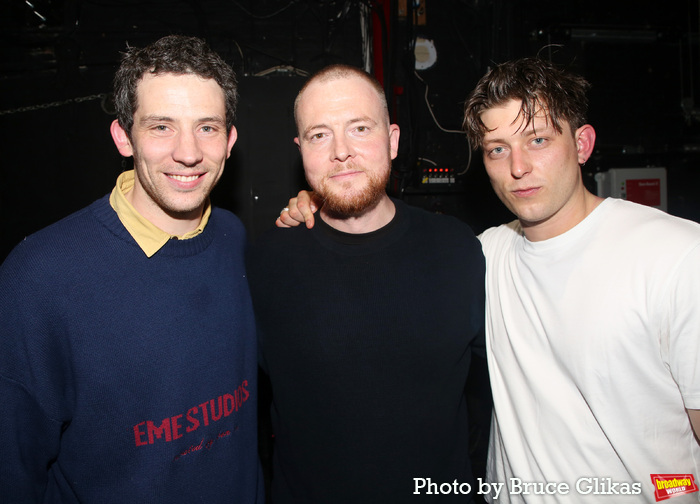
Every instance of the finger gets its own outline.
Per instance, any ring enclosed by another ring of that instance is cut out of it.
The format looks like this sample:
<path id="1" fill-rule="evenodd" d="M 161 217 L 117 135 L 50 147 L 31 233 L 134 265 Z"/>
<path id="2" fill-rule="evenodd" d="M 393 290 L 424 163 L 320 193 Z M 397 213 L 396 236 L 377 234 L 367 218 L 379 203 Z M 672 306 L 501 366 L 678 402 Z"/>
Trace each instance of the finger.
<path id="1" fill-rule="evenodd" d="M 275 224 L 277 227 L 284 228 L 290 228 L 291 226 L 286 224 L 283 222 L 281 217 L 278 217 L 275 222 Z"/>
<path id="2" fill-rule="evenodd" d="M 286 211 L 282 213 L 278 219 L 285 226 L 280 226 L 283 227 L 295 227 L 299 225 L 302 221 L 297 220 L 291 217 L 288 211 L 287 213 Z"/>
<path id="3" fill-rule="evenodd" d="M 290 199 L 290 206 L 282 209 L 276 223 L 280 227 L 295 227 L 299 225 L 303 221 L 303 217 L 300 212 L 296 209 L 296 204 Z M 292 214 L 297 215 L 296 218 Z"/>
<path id="4" fill-rule="evenodd" d="M 307 228 L 311 229 L 314 225 L 314 213 L 317 209 L 316 204 L 312 201 L 310 193 L 306 191 L 300 191 L 294 202 L 295 208 L 301 213 L 302 219 L 300 222 L 305 222 Z M 290 199 L 290 205 L 292 202 Z"/>
<path id="5" fill-rule="evenodd" d="M 313 211 L 309 208 L 308 210 L 304 212 L 304 216 L 305 222 L 307 228 L 310 229 L 314 226 L 315 220 Z"/>
<path id="6" fill-rule="evenodd" d="M 308 206 L 313 214 L 318 210 L 318 206 L 315 200 L 317 198 L 316 193 L 303 190 L 298 193 L 295 204 L 305 208 Z"/>
<path id="7" fill-rule="evenodd" d="M 303 223 L 305 220 L 302 210 L 298 207 L 299 199 L 295 197 L 289 200 L 287 207 L 287 211 L 281 213 L 288 215 L 289 218 L 293 219 L 299 223 Z M 286 222 L 290 225 L 292 223 Z M 285 222 L 287 220 L 283 219 Z"/>

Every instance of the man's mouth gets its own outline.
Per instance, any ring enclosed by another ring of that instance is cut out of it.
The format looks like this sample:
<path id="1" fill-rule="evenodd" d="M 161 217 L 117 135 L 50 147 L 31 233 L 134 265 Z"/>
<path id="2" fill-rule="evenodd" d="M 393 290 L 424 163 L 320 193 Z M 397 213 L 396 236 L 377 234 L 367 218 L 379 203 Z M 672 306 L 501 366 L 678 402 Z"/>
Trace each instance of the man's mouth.
<path id="1" fill-rule="evenodd" d="M 196 180 L 202 175 L 196 174 L 198 175 L 186 175 L 168 174 L 168 177 L 178 181 L 181 182 L 191 182 Z"/>
<path id="2" fill-rule="evenodd" d="M 333 178 L 346 176 L 351 175 L 358 174 L 363 172 L 363 170 L 357 169 L 348 169 L 342 171 L 336 172 L 330 175 L 329 178 Z"/>
<path id="3" fill-rule="evenodd" d="M 522 197 L 527 197 L 531 196 L 535 194 L 539 191 L 539 187 L 529 187 L 531 188 L 526 188 L 514 190 L 512 192 L 515 196 Z"/>

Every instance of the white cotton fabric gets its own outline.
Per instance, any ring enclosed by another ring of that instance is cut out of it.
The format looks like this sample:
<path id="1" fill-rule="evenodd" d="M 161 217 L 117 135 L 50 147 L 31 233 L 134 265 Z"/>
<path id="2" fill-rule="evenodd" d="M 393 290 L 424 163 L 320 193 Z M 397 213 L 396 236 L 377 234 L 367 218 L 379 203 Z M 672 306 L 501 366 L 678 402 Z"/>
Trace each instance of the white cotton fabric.
<path id="1" fill-rule="evenodd" d="M 699 477 L 700 447 L 694 437 L 685 408 L 700 410 L 700 224 L 669 216 L 658 210 L 621 200 L 606 199 L 579 225 L 555 238 L 539 242 L 527 241 L 518 221 L 485 231 L 481 237 L 487 264 L 487 350 L 495 405 L 489 459 L 489 481 L 506 483 L 497 502 L 655 502 L 651 473 L 689 473 Z M 524 482 L 566 482 L 570 489 L 569 494 L 540 495 L 509 492 L 510 478 L 519 478 Z M 639 483 L 643 494 L 629 497 L 603 493 L 611 482 Z M 699 493 L 673 497 L 672 503 L 699 502 Z M 581 478 L 589 478 L 580 490 L 575 486 Z"/>

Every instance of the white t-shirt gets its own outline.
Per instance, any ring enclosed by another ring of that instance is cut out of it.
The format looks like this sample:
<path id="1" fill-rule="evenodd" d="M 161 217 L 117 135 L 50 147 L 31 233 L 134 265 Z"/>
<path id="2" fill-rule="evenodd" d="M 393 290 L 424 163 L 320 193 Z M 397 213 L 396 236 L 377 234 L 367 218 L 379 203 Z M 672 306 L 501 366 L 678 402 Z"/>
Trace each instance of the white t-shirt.
<path id="1" fill-rule="evenodd" d="M 487 348 L 494 399 L 494 419 L 489 457 L 489 482 L 504 483 L 497 502 L 656 502 L 651 474 L 689 474 L 700 477 L 700 447 L 694 437 L 685 408 L 700 410 L 700 224 L 672 217 L 658 210 L 621 200 L 606 199 L 580 224 L 562 235 L 538 243 L 526 240 L 518 221 L 485 231 L 481 237 L 487 264 Z M 673 497 L 671 503 L 698 502 L 699 492 Z M 619 492 L 632 492 L 628 498 Z"/>

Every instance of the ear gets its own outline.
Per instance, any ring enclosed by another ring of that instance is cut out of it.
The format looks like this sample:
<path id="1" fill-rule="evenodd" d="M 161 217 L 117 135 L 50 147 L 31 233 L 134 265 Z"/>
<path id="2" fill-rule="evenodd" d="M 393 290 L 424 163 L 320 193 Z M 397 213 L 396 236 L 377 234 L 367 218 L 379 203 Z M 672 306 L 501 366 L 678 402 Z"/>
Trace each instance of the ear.
<path id="1" fill-rule="evenodd" d="M 230 156 L 232 148 L 235 143 L 237 139 L 237 129 L 233 125 L 230 130 L 228 136 L 227 149 L 227 153 L 226 158 L 228 159 Z"/>
<path id="2" fill-rule="evenodd" d="M 114 142 L 120 154 L 125 157 L 129 157 L 133 155 L 133 148 L 131 144 L 130 140 L 127 134 L 123 128 L 119 125 L 118 120 L 114 120 L 110 127 L 110 131 Z"/>
<path id="3" fill-rule="evenodd" d="M 294 142 L 298 147 L 300 150 L 300 142 L 299 137 L 295 137 L 294 140 Z"/>
<path id="4" fill-rule="evenodd" d="M 389 137 L 391 158 L 392 160 L 396 158 L 398 154 L 398 150 L 400 133 L 400 127 L 396 124 L 391 124 L 389 127 Z"/>
<path id="5" fill-rule="evenodd" d="M 596 134 L 594 129 L 591 125 L 587 124 L 577 129 L 574 136 L 577 144 L 578 162 L 581 166 L 588 160 L 592 153 L 595 144 Z"/>

